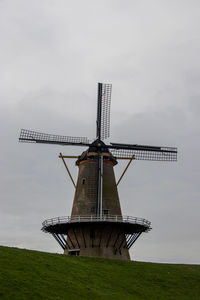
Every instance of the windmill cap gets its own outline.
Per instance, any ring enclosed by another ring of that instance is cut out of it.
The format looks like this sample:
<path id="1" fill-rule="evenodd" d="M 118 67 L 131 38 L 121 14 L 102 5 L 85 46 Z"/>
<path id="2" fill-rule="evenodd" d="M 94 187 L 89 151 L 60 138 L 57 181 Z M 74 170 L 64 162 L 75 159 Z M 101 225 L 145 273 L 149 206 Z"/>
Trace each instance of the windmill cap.
<path id="1" fill-rule="evenodd" d="M 97 159 L 98 153 L 100 152 L 104 159 L 104 161 L 112 162 L 113 166 L 117 164 L 117 160 L 115 158 L 109 150 L 105 143 L 99 140 L 96 140 L 89 146 L 88 150 L 85 151 L 79 156 L 77 162 L 76 160 L 76 165 L 79 165 L 81 162 L 86 161 L 93 159 Z"/>

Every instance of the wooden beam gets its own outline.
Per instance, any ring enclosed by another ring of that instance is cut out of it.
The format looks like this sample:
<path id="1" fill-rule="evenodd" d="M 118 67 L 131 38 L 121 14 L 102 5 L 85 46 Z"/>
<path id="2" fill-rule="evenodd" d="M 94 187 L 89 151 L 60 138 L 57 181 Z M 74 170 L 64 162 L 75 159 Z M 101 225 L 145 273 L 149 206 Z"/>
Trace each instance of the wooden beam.
<path id="1" fill-rule="evenodd" d="M 128 163 L 122 174 L 119 179 L 117 183 L 117 187 L 123 177 L 125 173 L 130 165 L 134 158 L 134 154 Z"/>
<path id="2" fill-rule="evenodd" d="M 70 178 L 73 184 L 75 189 L 76 189 L 76 185 L 69 170 L 69 168 L 68 168 L 64 158 L 64 155 L 63 157 L 61 152 L 59 156 L 59 157 L 63 159 L 62 160 L 64 164 Z"/>
<path id="3" fill-rule="evenodd" d="M 62 155 L 63 158 L 78 159 L 79 156 L 67 155 Z M 128 160 L 131 158 L 129 157 L 119 157 L 115 156 L 117 157 L 113 156 L 118 160 Z M 95 154 L 98 155 L 96 153 L 89 153 L 89 157 L 91 154 L 94 156 Z M 110 155 L 106 153 L 102 156 L 108 156 Z M 59 158 L 61 158 L 61 155 L 59 155 Z"/>
<path id="4" fill-rule="evenodd" d="M 129 160 L 132 159 L 132 157 L 130 158 L 130 157 L 117 157 L 116 155 L 115 157 L 117 160 Z M 134 157 L 133 158 L 134 159 Z M 134 156 L 134 155 L 133 155 Z"/>
<path id="5" fill-rule="evenodd" d="M 60 152 L 59 158 L 72 158 L 77 159 L 79 157 L 77 156 L 72 156 L 62 155 Z"/>

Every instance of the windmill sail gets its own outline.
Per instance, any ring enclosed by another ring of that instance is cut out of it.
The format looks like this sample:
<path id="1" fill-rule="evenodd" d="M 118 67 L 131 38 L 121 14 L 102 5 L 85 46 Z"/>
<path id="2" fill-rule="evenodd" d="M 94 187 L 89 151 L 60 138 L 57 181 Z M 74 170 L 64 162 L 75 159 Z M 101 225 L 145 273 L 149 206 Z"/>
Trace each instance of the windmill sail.
<path id="1" fill-rule="evenodd" d="M 109 84 L 98 83 L 98 92 L 97 111 L 97 137 L 99 140 L 103 140 L 108 138 L 110 135 L 110 114 L 111 96 L 112 86 L 113 85 Z"/>
<path id="2" fill-rule="evenodd" d="M 120 158 L 122 157 L 127 158 L 132 158 L 133 154 L 134 155 L 134 159 L 139 160 L 163 161 L 177 161 L 177 148 L 173 147 L 165 147 L 151 146 L 145 145 L 129 144 L 111 143 L 111 146 L 109 146 L 111 152 L 114 156 Z"/>
<path id="3" fill-rule="evenodd" d="M 89 140 L 85 137 L 79 137 L 67 136 L 50 134 L 42 133 L 24 129 L 21 129 L 20 138 L 19 136 L 19 141 L 24 142 L 46 143 L 49 144 L 69 145 L 88 146 L 89 144 Z"/>
<path id="4" fill-rule="evenodd" d="M 98 83 L 98 91 L 97 112 L 97 138 L 98 140 L 102 140 L 107 139 L 110 135 L 110 114 L 111 94 L 112 86 L 113 85 L 109 84 Z M 102 182 L 103 166 L 101 154 L 101 152 L 99 149 L 98 154 L 98 169 L 97 190 L 97 213 L 98 217 L 101 217 L 102 213 Z"/>

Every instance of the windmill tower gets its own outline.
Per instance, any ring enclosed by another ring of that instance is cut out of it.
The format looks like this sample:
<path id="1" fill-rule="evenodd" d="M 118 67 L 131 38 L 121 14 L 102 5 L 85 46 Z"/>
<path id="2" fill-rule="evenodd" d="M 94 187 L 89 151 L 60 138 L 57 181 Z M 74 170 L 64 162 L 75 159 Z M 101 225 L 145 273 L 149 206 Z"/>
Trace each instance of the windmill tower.
<path id="1" fill-rule="evenodd" d="M 75 187 L 75 193 L 71 216 L 63 217 L 58 217 L 46 220 L 42 224 L 42 230 L 51 234 L 63 249 L 65 254 L 70 255 L 79 255 L 83 256 L 115 258 L 127 260 L 130 259 L 129 253 L 129 249 L 143 232 L 148 232 L 151 228 L 150 222 L 142 218 L 122 215 L 118 193 L 117 186 L 124 174 L 133 159 L 140 160 L 167 161 L 177 161 L 177 149 L 170 147 L 162 147 L 133 144 L 111 143 L 106 145 L 103 141 L 109 137 L 110 133 L 110 119 L 111 85 L 99 83 L 98 88 L 97 111 L 96 134 L 96 139 L 90 143 L 88 139 L 84 137 L 75 137 L 46 134 L 23 129 L 21 131 L 19 141 L 61 145 L 68 145 L 88 147 L 80 156 L 64 156 L 60 154 Z M 77 184 L 75 184 L 67 167 L 65 158 L 77 158 L 76 163 L 79 169 Z M 116 182 L 114 171 L 114 167 L 119 159 L 125 159 L 129 160 L 128 164 L 118 182 Z"/>

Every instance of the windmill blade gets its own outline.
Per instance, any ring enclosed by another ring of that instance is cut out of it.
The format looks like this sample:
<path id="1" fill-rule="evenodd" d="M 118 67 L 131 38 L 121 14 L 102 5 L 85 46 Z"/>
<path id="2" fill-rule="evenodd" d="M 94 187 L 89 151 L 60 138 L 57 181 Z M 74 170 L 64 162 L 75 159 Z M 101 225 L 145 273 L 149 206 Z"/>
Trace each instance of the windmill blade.
<path id="1" fill-rule="evenodd" d="M 21 129 L 19 140 L 21 142 L 29 142 L 53 144 L 66 145 L 89 146 L 89 140 L 85 137 L 77 137 L 67 136 L 57 135 L 42 133 L 24 129 Z"/>
<path id="2" fill-rule="evenodd" d="M 173 147 L 166 147 L 150 146 L 146 145 L 128 144 L 111 143 L 111 146 L 107 146 L 109 147 L 112 154 L 117 157 L 131 159 L 134 154 L 134 159 L 139 160 L 161 161 L 177 161 L 177 148 Z"/>
<path id="3" fill-rule="evenodd" d="M 102 140 L 107 139 L 110 135 L 110 114 L 111 96 L 112 86 L 113 85 L 109 84 L 98 83 L 98 91 L 97 110 L 97 135 L 96 133 L 97 139 Z"/>

